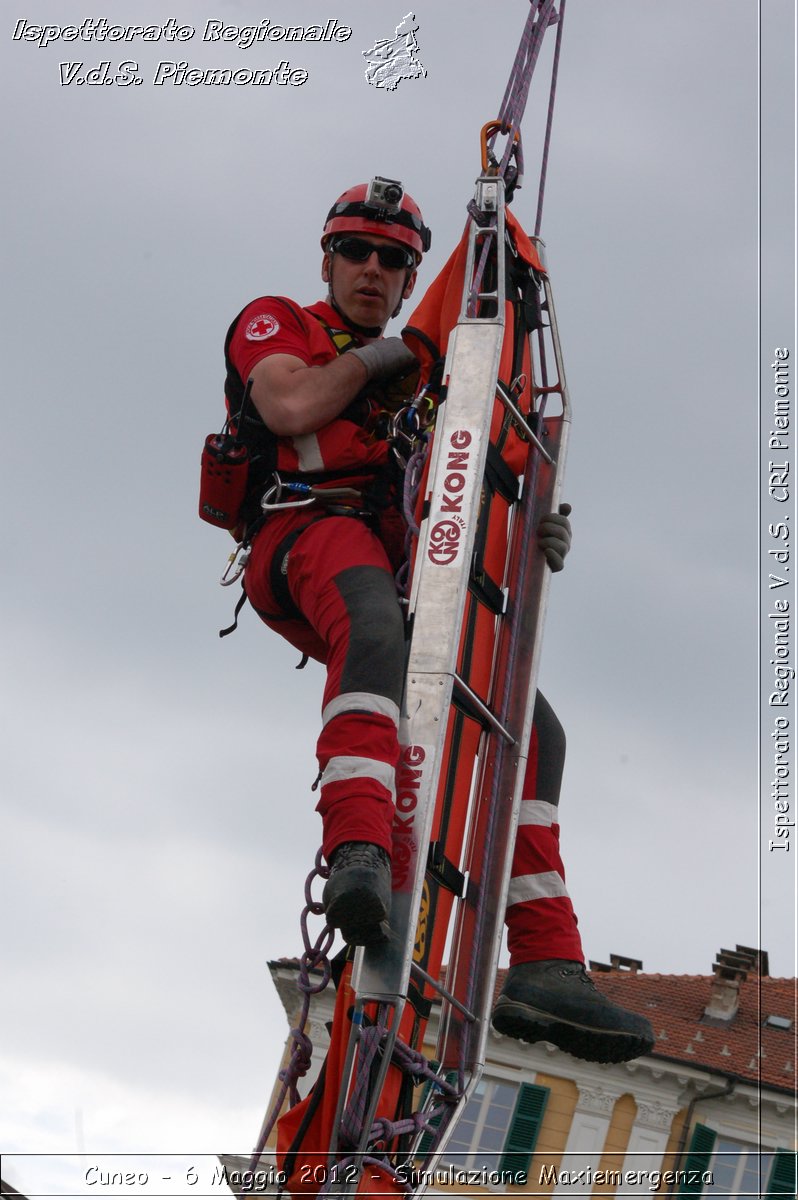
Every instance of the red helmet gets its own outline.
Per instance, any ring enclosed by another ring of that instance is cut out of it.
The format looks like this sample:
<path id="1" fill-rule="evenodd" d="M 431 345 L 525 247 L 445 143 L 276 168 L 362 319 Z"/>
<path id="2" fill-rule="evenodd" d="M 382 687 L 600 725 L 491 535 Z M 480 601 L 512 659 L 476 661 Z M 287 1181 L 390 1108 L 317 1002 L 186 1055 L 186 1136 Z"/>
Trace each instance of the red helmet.
<path id="1" fill-rule="evenodd" d="M 424 225 L 420 208 L 405 191 L 399 181 L 376 177 L 368 184 L 359 184 L 345 191 L 338 199 L 328 213 L 320 244 L 325 248 L 330 237 L 338 233 L 368 233 L 384 236 L 410 247 L 419 257 L 431 247 L 431 231 Z"/>

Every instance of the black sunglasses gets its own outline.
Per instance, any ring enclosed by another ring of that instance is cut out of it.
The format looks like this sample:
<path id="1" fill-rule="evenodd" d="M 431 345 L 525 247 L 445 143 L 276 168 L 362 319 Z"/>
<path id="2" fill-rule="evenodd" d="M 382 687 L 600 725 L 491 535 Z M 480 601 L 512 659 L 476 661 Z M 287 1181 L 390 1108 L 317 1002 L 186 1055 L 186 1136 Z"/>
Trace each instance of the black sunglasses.
<path id="1" fill-rule="evenodd" d="M 330 246 L 331 253 L 339 253 L 347 260 L 360 263 L 366 262 L 372 253 L 376 252 L 381 267 L 391 270 L 408 269 L 415 266 L 415 260 L 413 254 L 397 245 L 384 244 L 376 245 L 359 237 L 347 236 L 333 240 Z"/>

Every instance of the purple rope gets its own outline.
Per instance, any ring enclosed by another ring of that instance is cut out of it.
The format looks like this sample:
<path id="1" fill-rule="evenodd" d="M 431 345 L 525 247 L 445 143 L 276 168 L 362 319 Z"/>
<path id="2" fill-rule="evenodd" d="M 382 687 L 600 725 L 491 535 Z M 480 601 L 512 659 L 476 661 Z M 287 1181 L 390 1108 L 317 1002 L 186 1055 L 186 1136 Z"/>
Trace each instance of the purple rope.
<path id="1" fill-rule="evenodd" d="M 332 975 L 328 955 L 336 934 L 326 923 L 315 943 L 311 943 L 307 924 L 309 915 L 323 915 L 323 905 L 313 900 L 311 890 L 316 878 L 327 879 L 329 872 L 322 862 L 322 849 L 317 852 L 314 867 L 305 882 L 305 906 L 300 919 L 304 948 L 300 961 L 297 987 L 304 996 L 298 1025 L 291 1030 L 292 1043 L 289 1064 L 278 1073 L 281 1087 L 271 1111 L 262 1128 L 251 1162 L 251 1170 L 255 1169 L 271 1132 L 278 1119 L 287 1095 L 292 1108 L 300 1099 L 297 1084 L 307 1073 L 311 1065 L 313 1043 L 305 1031 L 309 1014 L 311 998 L 325 989 Z M 310 972 L 320 967 L 322 972 L 321 980 L 311 982 Z"/>
<path id="2" fill-rule="evenodd" d="M 387 1026 L 381 1022 L 384 1020 L 384 1006 L 381 1006 L 377 1021 L 373 1026 L 361 1027 L 360 1036 L 360 1045 L 355 1084 L 348 1104 L 341 1117 L 341 1135 L 352 1146 L 356 1146 L 361 1136 L 370 1089 L 371 1075 L 371 1067 L 387 1031 Z"/>
<path id="3" fill-rule="evenodd" d="M 498 172 L 508 179 L 511 158 L 515 155 L 517 166 L 515 178 L 520 187 L 523 177 L 523 152 L 520 134 L 520 128 L 534 71 L 548 26 L 559 20 L 554 6 L 555 0 L 531 0 L 531 6 L 509 77 L 499 112 L 499 129 L 495 131 L 490 140 L 491 150 L 499 132 L 509 136 Z"/>
<path id="4" fill-rule="evenodd" d="M 426 1113 L 417 1111 L 398 1121 L 391 1121 L 387 1118 L 380 1118 L 373 1123 L 370 1133 L 370 1141 L 375 1142 L 382 1139 L 386 1145 L 399 1136 L 421 1132 L 436 1133 L 435 1123 L 447 1110 L 452 1112 L 452 1106 L 444 1100 Z M 422 1053 L 397 1040 L 394 1046 L 392 1061 L 402 1071 L 418 1080 L 425 1080 L 433 1084 L 443 1097 L 455 1101 L 462 1096 L 463 1087 L 452 1084 L 433 1069 Z M 443 1127 L 437 1131 L 443 1133 Z"/>
<path id="5" fill-rule="evenodd" d="M 416 503 L 428 449 L 428 442 L 426 439 L 419 449 L 412 454 L 406 466 L 403 490 L 403 512 L 407 526 L 405 538 L 405 560 L 395 575 L 395 585 L 400 596 L 407 597 L 410 581 L 410 565 L 414 541 L 419 535 L 419 528 L 415 521 L 415 513 Z"/>
<path id="6" fill-rule="evenodd" d="M 538 192 L 535 236 L 539 236 L 547 171 L 562 35 L 565 0 L 561 0 L 558 14 L 554 0 L 530 0 L 530 8 L 504 93 L 499 112 L 498 127 L 489 138 L 488 147 L 494 164 L 493 148 L 499 132 L 508 138 L 501 160 L 496 169 L 508 185 L 522 186 L 524 163 L 521 124 L 528 98 L 532 78 L 548 26 L 558 24 L 552 69 L 552 76 Z M 479 288 L 484 270 L 488 247 L 486 243 L 469 297 L 468 315 L 476 315 Z M 473 218 L 479 219 L 471 203 L 468 208 Z M 494 227 L 494 220 L 484 223 L 490 227 Z M 514 157 L 516 166 L 510 165 Z"/>
<path id="7" fill-rule="evenodd" d="M 491 244 L 496 241 L 497 233 L 495 222 L 495 216 L 491 220 L 491 225 L 486 228 L 486 235 L 482 247 L 480 258 L 475 270 L 467 307 L 467 315 L 472 317 L 476 316 L 479 299 L 479 295 L 485 270 L 491 254 Z"/>
<path id="8" fill-rule="evenodd" d="M 363 1030 L 361 1035 L 365 1053 L 361 1053 L 357 1082 L 347 1109 L 342 1118 L 341 1131 L 351 1146 L 356 1146 L 362 1134 L 362 1127 L 368 1096 L 371 1065 L 388 1028 L 378 1020 L 376 1024 Z M 435 1135 L 435 1143 L 439 1140 L 448 1122 L 435 1126 L 447 1112 L 453 1112 L 453 1106 L 442 1101 L 426 1113 L 418 1111 L 405 1118 L 395 1121 L 385 1118 L 376 1118 L 369 1132 L 369 1145 L 374 1149 L 380 1142 L 386 1147 L 398 1137 L 423 1132 Z M 443 1094 L 453 1099 L 460 1099 L 462 1091 L 437 1074 L 430 1066 L 424 1055 L 400 1041 L 396 1041 L 391 1059 L 403 1072 L 432 1081 Z M 412 1183 L 399 1174 L 399 1169 L 386 1160 L 367 1153 L 360 1160 L 362 1169 L 368 1166 L 377 1166 L 404 1188 L 408 1196 L 413 1190 Z M 327 1195 L 337 1176 L 348 1178 L 348 1172 L 355 1162 L 355 1156 L 351 1153 L 335 1160 L 335 1169 L 330 1170 L 330 1177 L 318 1194 L 319 1200 Z M 386 1005 L 380 1007 L 380 1019 L 385 1020 Z"/>
<path id="9" fill-rule="evenodd" d="M 552 77 L 540 177 L 537 210 L 534 231 L 535 237 L 539 236 L 542 222 L 542 212 L 549 153 L 560 53 L 564 20 L 564 13 L 566 0 L 561 0 L 552 69 Z"/>
<path id="10" fill-rule="evenodd" d="M 415 521 L 415 510 L 417 497 L 427 453 L 428 443 L 425 441 L 420 448 L 410 458 L 407 464 L 405 475 L 403 493 L 403 507 L 409 535 L 417 537 L 419 533 L 419 528 Z"/>
<path id="11" fill-rule="evenodd" d="M 530 9 L 527 16 L 524 29 L 512 66 L 499 111 L 500 120 L 511 110 L 517 89 L 517 80 L 522 77 L 526 60 L 531 48 L 535 26 L 538 15 L 536 8 L 540 7 L 541 0 L 530 0 Z M 542 0 L 545 4 L 549 0 Z"/>
<path id="12" fill-rule="evenodd" d="M 558 18 L 555 8 L 555 0 L 537 0 L 537 10 L 535 6 L 536 0 L 531 0 L 531 6 L 499 113 L 502 132 L 507 133 L 512 125 L 519 126 L 526 106 L 532 76 L 548 26 L 557 22 Z"/>
<path id="13" fill-rule="evenodd" d="M 562 27 L 561 17 L 565 2 L 561 0 L 559 16 L 555 8 L 555 0 L 530 0 L 530 8 L 502 101 L 496 129 L 487 142 L 491 153 L 496 139 L 499 133 L 509 136 L 497 172 L 508 182 L 520 186 L 523 179 L 524 161 L 520 128 L 528 97 L 531 81 L 547 29 L 552 24 L 559 24 L 557 36 L 538 199 L 538 221 L 536 236 L 539 231 L 550 139 Z M 477 314 L 482 281 L 496 233 L 495 216 L 486 220 L 473 201 L 467 206 L 471 217 L 483 227 L 485 235 L 478 264 L 475 269 L 467 305 L 467 315 L 473 318 Z M 510 161 L 514 158 L 517 165 L 513 168 Z"/>
<path id="14" fill-rule="evenodd" d="M 406 1118 L 396 1121 L 392 1121 L 387 1118 L 378 1118 L 371 1127 L 370 1140 L 375 1143 L 383 1142 L 386 1146 L 397 1137 L 420 1132 L 432 1131 L 432 1123 L 434 1114 L 423 1114 L 417 1111 Z"/>
<path id="15" fill-rule="evenodd" d="M 369 1090 L 371 1066 L 387 1032 L 385 1006 L 382 1006 L 376 1024 L 362 1030 L 356 1084 L 341 1123 L 341 1131 L 350 1146 L 355 1146 L 361 1137 Z M 436 1105 L 428 1114 L 417 1111 L 397 1121 L 382 1117 L 376 1119 L 369 1130 L 369 1145 L 382 1141 L 386 1145 L 399 1136 L 423 1132 L 434 1132 L 433 1123 L 445 1110 L 451 1110 L 451 1104 Z M 462 1088 L 455 1086 L 436 1072 L 422 1053 L 398 1040 L 394 1044 L 391 1061 L 404 1073 L 417 1079 L 432 1082 L 443 1096 L 456 1101 L 462 1094 Z"/>

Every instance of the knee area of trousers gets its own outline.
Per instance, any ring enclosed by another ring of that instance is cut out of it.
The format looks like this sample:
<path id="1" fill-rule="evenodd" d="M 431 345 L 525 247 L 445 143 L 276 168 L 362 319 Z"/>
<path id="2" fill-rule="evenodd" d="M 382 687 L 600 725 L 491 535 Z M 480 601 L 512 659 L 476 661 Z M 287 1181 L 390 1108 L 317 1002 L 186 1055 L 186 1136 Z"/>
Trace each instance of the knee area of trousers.
<path id="1" fill-rule="evenodd" d="M 404 663 L 404 621 L 392 577 L 388 571 L 374 567 L 352 567 L 336 576 L 336 584 L 344 602 L 349 622 L 349 644 L 341 690 L 383 691 L 370 685 L 364 686 L 362 679 L 369 679 L 375 673 L 385 681 L 389 695 L 398 702 Z"/>
<path id="2" fill-rule="evenodd" d="M 363 566 L 350 568 L 336 576 L 335 583 L 344 603 L 351 624 L 363 632 L 363 637 L 376 641 L 403 640 L 404 632 L 404 623 L 393 579 L 390 573 L 380 568 Z"/>
<path id="3" fill-rule="evenodd" d="M 533 715 L 533 725 L 540 744 L 545 744 L 550 755 L 564 760 L 566 747 L 566 737 L 564 729 L 559 719 L 551 706 L 542 693 L 538 690 Z"/>

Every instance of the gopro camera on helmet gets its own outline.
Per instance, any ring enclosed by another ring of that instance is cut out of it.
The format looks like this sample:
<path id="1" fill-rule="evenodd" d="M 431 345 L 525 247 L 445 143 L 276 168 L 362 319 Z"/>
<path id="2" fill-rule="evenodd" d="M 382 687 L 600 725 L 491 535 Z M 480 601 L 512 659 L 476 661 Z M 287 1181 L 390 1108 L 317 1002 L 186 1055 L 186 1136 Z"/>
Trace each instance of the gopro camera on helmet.
<path id="1" fill-rule="evenodd" d="M 418 205 L 404 189 L 400 181 L 377 176 L 368 183 L 357 184 L 342 194 L 328 212 L 321 238 L 322 249 L 326 249 L 331 235 L 370 233 L 381 234 L 386 227 L 390 228 L 389 236 L 413 250 L 419 259 L 430 248 L 431 233 L 424 224 Z"/>
<path id="2" fill-rule="evenodd" d="M 386 214 L 394 215 L 400 212 L 404 194 L 404 190 L 400 181 L 375 176 L 370 182 L 364 204 L 367 206 L 382 210 Z"/>

